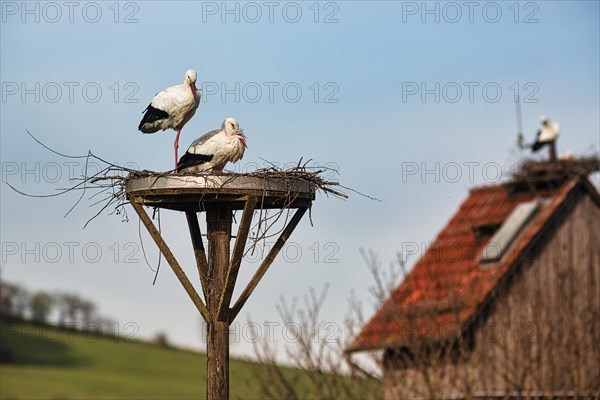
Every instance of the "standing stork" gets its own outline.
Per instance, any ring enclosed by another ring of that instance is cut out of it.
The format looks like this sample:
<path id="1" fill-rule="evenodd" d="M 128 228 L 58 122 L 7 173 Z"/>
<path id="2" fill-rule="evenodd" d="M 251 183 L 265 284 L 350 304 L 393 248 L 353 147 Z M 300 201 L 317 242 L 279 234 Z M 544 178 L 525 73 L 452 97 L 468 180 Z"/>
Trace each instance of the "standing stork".
<path id="1" fill-rule="evenodd" d="M 556 153 L 556 141 L 560 134 L 560 128 L 558 123 L 549 121 L 549 118 L 544 115 L 540 116 L 540 122 L 542 126 L 537 132 L 535 141 L 531 147 L 533 152 L 537 152 L 542 148 L 547 145 L 549 146 L 549 155 L 550 161 L 556 161 L 557 158 Z"/>
<path id="2" fill-rule="evenodd" d="M 165 130 L 170 128 L 177 131 L 174 146 L 176 168 L 178 159 L 178 146 L 179 138 L 182 128 L 193 116 L 198 108 L 201 96 L 195 85 L 197 79 L 197 75 L 195 71 L 191 69 L 185 72 L 184 83 L 172 86 L 156 94 L 148 106 L 144 111 L 144 115 L 138 127 L 139 130 L 144 133 L 154 133 L 160 130 Z"/>
<path id="3" fill-rule="evenodd" d="M 532 152 L 537 152 L 542 148 L 549 145 L 549 161 L 557 161 L 556 148 L 556 142 L 560 134 L 560 128 L 559 124 L 555 122 L 551 122 L 547 116 L 543 115 L 540 118 L 541 128 L 537 131 L 535 141 L 530 144 L 524 144 L 524 137 L 520 129 L 517 139 L 517 144 L 520 149 L 531 148 Z"/>
<path id="4" fill-rule="evenodd" d="M 213 171 L 222 171 L 228 161 L 234 163 L 242 158 L 247 147 L 246 138 L 236 119 L 229 117 L 224 120 L 220 129 L 216 129 L 205 134 L 192 143 L 185 154 L 181 158 L 177 166 L 178 170 L 183 172 L 194 173 L 212 170 Z"/>

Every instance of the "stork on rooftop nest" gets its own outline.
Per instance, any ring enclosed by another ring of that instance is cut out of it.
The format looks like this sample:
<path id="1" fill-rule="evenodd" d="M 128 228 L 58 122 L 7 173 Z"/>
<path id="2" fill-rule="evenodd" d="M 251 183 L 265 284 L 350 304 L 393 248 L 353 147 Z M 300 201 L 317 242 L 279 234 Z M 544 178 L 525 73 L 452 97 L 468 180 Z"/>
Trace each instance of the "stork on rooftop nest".
<path id="1" fill-rule="evenodd" d="M 205 134 L 192 143 L 185 154 L 181 158 L 177 166 L 178 172 L 195 173 L 207 171 L 222 171 L 228 162 L 234 163 L 242 158 L 247 147 L 246 138 L 236 119 L 229 117 L 224 120 L 220 129 L 216 129 Z"/>
<path id="2" fill-rule="evenodd" d="M 551 120 L 543 114 L 540 118 L 541 128 L 537 131 L 535 141 L 530 144 L 525 144 L 522 132 L 518 134 L 517 143 L 521 149 L 527 148 L 531 148 L 534 153 L 546 146 L 549 146 L 549 161 L 557 161 L 556 146 L 556 141 L 560 134 L 560 128 L 558 123 L 549 121 Z"/>
<path id="3" fill-rule="evenodd" d="M 175 164 L 177 168 L 178 154 L 178 144 L 181 131 L 184 125 L 193 117 L 200 102 L 201 95 L 195 84 L 197 79 L 197 75 L 195 71 L 191 69 L 185 72 L 184 81 L 182 84 L 172 86 L 156 94 L 148 106 L 144 111 L 144 115 L 138 127 L 139 130 L 144 133 L 154 133 L 159 130 L 174 129 L 177 133 L 174 144 L 175 158 Z"/>

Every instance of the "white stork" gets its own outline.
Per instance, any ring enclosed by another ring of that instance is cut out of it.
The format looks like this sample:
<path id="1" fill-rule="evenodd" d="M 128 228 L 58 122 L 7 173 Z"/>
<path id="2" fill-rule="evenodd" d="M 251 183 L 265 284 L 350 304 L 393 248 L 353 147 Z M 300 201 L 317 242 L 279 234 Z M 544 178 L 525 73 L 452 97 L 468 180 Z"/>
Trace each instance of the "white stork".
<path id="1" fill-rule="evenodd" d="M 246 138 L 236 119 L 229 117 L 224 120 L 220 129 L 216 129 L 205 134 L 192 143 L 185 154 L 181 158 L 177 166 L 178 170 L 183 172 L 194 173 L 212 170 L 213 171 L 222 171 L 228 161 L 234 163 L 242 158 L 247 147 Z"/>
<path id="2" fill-rule="evenodd" d="M 155 95 L 151 102 L 144 111 L 145 113 L 138 127 L 138 129 L 144 133 L 152 133 L 170 128 L 177 131 L 177 133 L 174 144 L 175 156 L 175 163 L 177 166 L 178 154 L 178 143 L 181 130 L 186 123 L 192 118 L 198 108 L 201 96 L 195 85 L 197 75 L 194 70 L 188 70 L 185 74 L 184 82 L 182 84 L 171 86 Z"/>
<path id="3" fill-rule="evenodd" d="M 550 146 L 549 152 L 551 161 L 556 161 L 556 154 L 555 143 L 560 134 L 560 128 L 558 123 L 554 122 L 550 122 L 549 118 L 543 115 L 539 118 L 542 126 L 537 132 L 535 142 L 531 146 L 533 152 L 537 152 L 546 145 Z"/>

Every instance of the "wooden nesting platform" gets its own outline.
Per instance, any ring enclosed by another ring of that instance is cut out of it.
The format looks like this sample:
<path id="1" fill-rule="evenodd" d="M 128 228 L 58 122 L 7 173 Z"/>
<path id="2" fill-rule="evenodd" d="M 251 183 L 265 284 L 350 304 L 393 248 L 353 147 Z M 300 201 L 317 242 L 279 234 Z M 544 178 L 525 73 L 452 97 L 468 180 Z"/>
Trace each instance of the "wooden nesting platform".
<path id="1" fill-rule="evenodd" d="M 256 208 L 268 209 L 295 208 L 302 208 L 309 207 L 315 198 L 316 188 L 315 184 L 299 178 L 293 178 L 270 177 L 267 172 L 262 176 L 254 176 L 230 174 L 186 175 L 169 175 L 147 176 L 129 179 L 126 185 L 127 196 L 135 198 L 137 202 L 146 206 L 157 207 L 181 211 L 190 211 L 201 212 L 214 205 L 225 204 L 232 210 L 243 210 L 249 197 L 257 198 Z"/>
<path id="2" fill-rule="evenodd" d="M 212 400 L 229 399 L 229 344 L 230 326 L 243 307 L 314 200 L 319 181 L 311 182 L 312 174 L 305 179 L 295 174 L 262 172 L 249 174 L 233 174 L 229 173 L 198 175 L 152 174 L 140 176 L 128 176 L 125 185 L 125 192 L 129 201 L 207 325 L 207 399 Z M 254 215 L 256 209 L 295 209 L 293 216 L 285 221 L 277 239 L 235 302 L 231 302 Z M 204 300 L 191 282 L 143 206 L 166 208 L 185 212 Z M 232 239 L 232 215 L 234 210 L 243 210 L 235 238 L 234 249 L 230 252 L 230 243 Z M 205 248 L 197 213 L 206 211 L 208 252 Z"/>

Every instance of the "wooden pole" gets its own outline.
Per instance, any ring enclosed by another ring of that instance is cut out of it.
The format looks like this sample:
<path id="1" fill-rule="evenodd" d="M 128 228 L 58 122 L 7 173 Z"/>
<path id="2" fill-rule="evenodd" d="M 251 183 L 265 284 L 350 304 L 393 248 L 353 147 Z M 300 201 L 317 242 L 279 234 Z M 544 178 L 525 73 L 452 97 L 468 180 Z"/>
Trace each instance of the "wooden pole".
<path id="1" fill-rule="evenodd" d="M 557 160 L 556 144 L 556 140 L 553 140 L 553 141 L 549 143 L 549 161 L 554 162 L 558 161 Z"/>
<path id="2" fill-rule="evenodd" d="M 226 279 L 229 262 L 232 216 L 231 208 L 221 205 L 207 208 L 208 262 L 207 306 L 210 316 L 207 329 L 207 400 L 229 400 L 229 322 L 228 309 L 224 314 L 224 320 L 219 320 L 219 303 L 226 283 Z"/>

